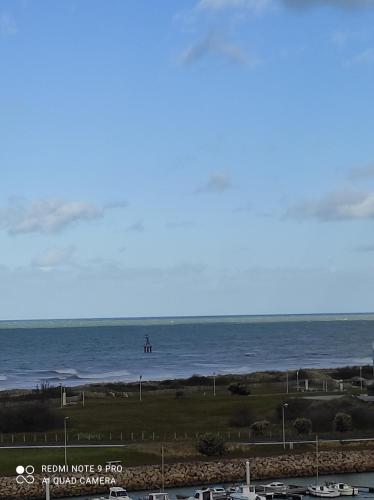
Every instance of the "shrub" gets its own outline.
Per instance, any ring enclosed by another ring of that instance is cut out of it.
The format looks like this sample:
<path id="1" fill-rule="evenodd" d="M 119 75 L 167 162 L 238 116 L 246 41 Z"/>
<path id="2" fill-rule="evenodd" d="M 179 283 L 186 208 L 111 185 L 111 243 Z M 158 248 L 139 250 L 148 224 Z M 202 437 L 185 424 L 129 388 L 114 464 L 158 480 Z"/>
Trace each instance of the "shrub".
<path id="1" fill-rule="evenodd" d="M 335 431 L 340 432 L 346 432 L 352 429 L 353 428 L 351 415 L 342 412 L 336 414 L 333 423 L 333 427 Z"/>
<path id="2" fill-rule="evenodd" d="M 293 426 L 297 433 L 301 435 L 304 434 L 310 434 L 312 429 L 312 421 L 308 418 L 302 417 L 298 417 L 300 418 L 295 419 L 293 423 Z"/>
<path id="3" fill-rule="evenodd" d="M 38 403 L 33 404 L 25 404 L 18 406 L 4 408 L 0 410 L 0 431 L 4 433 L 13 432 L 29 432 L 48 431 L 46 430 L 61 428 L 63 424 L 63 417 L 44 404 Z"/>
<path id="4" fill-rule="evenodd" d="M 238 382 L 237 383 L 233 383 L 228 386 L 228 388 L 229 392 L 233 395 L 247 395 L 251 394 L 251 392 L 249 388 L 245 385 Z"/>
<path id="5" fill-rule="evenodd" d="M 260 420 L 262 421 L 257 421 L 253 423 L 250 427 L 251 430 L 254 436 L 263 436 L 269 431 L 270 427 L 270 422 L 267 420 Z"/>
<path id="6" fill-rule="evenodd" d="M 253 419 L 251 415 L 251 413 L 248 408 L 244 407 L 236 410 L 231 416 L 229 420 L 229 425 L 233 427 L 248 427 Z"/>
<path id="7" fill-rule="evenodd" d="M 206 434 L 199 436 L 197 443 L 197 451 L 201 454 L 208 456 L 222 456 L 225 452 L 225 444 L 223 438 L 216 434 L 210 433 L 206 433 Z"/>

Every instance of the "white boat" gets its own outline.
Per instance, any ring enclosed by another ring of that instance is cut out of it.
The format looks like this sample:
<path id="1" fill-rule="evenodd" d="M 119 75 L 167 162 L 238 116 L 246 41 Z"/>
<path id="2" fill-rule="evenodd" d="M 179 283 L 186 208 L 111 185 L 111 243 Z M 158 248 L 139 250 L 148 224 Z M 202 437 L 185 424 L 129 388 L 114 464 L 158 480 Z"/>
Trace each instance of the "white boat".
<path id="1" fill-rule="evenodd" d="M 254 485 L 243 485 L 238 487 L 237 487 L 235 492 L 230 494 L 230 499 L 233 500 L 267 500 L 268 496 L 263 496 L 256 493 Z"/>
<path id="2" fill-rule="evenodd" d="M 327 486 L 323 484 L 315 484 L 317 485 L 312 485 L 307 488 L 308 493 L 313 496 L 325 498 L 332 498 L 339 497 L 340 495 L 339 491 L 333 488 Z"/>
<path id="3" fill-rule="evenodd" d="M 358 495 L 359 491 L 359 489 L 350 485 L 346 483 L 327 483 L 327 486 L 339 492 L 341 496 L 354 496 Z"/>
<path id="4" fill-rule="evenodd" d="M 109 491 L 109 496 L 107 497 L 99 497 L 92 500 L 111 500 L 117 498 L 121 498 L 121 500 L 132 500 L 128 495 L 127 490 L 121 487 L 111 487 Z"/>
<path id="5" fill-rule="evenodd" d="M 168 493 L 162 492 L 159 492 L 155 493 L 150 493 L 147 495 L 143 497 L 139 498 L 139 500 L 169 500 L 169 496 Z"/>
<path id="6" fill-rule="evenodd" d="M 187 497 L 187 500 L 214 500 L 212 491 L 208 488 L 206 488 L 202 489 L 196 490 L 194 496 L 190 497 Z"/>
<path id="7" fill-rule="evenodd" d="M 288 492 L 289 488 L 285 483 L 277 482 L 274 482 L 260 486 L 265 489 L 263 490 L 265 491 L 272 492 L 278 494 L 285 494 Z"/>
<path id="8" fill-rule="evenodd" d="M 225 488 L 216 486 L 218 487 L 214 487 L 210 488 L 212 493 L 212 495 L 214 500 L 223 500 L 227 498 L 227 493 L 225 489 Z"/>

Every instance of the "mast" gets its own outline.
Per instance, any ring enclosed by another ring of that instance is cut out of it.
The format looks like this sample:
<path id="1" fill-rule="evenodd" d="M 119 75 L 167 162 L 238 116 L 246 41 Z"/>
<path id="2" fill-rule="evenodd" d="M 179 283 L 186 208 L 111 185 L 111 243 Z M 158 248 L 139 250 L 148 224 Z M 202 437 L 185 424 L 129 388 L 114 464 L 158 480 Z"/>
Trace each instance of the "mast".
<path id="1" fill-rule="evenodd" d="M 318 485 L 319 477 L 319 452 L 318 439 L 318 435 L 316 435 L 316 481 Z"/>

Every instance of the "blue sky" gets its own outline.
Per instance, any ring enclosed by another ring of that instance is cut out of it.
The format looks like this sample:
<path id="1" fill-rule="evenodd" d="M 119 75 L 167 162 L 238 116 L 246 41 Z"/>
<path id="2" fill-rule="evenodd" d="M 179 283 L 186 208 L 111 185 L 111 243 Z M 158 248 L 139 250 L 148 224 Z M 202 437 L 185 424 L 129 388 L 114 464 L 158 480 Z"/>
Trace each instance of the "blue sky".
<path id="1" fill-rule="evenodd" d="M 0 246 L 0 319 L 23 318 L 346 312 L 372 311 L 374 291 L 374 138 L 374 0 L 88 0 L 55 1 L 0 0 Z"/>

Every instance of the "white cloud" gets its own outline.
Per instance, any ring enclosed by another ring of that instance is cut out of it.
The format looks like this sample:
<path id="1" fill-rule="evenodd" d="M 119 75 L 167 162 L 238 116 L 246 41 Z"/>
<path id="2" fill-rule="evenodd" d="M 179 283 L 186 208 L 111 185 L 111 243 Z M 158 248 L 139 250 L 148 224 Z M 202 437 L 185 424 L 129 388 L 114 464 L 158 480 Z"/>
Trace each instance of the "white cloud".
<path id="1" fill-rule="evenodd" d="M 8 233 L 13 235 L 25 233 L 52 233 L 60 231 L 77 222 L 82 221 L 90 221 L 98 218 L 102 216 L 104 211 L 91 203 L 83 201 L 66 201 L 59 199 L 45 199 L 35 201 L 30 203 L 23 200 L 11 200 L 5 208 L 0 209 L 0 229 L 6 229 Z"/>
<path id="2" fill-rule="evenodd" d="M 49 270 L 59 267 L 73 264 L 73 257 L 76 249 L 72 246 L 68 247 L 57 247 L 49 249 L 42 253 L 34 257 L 31 263 L 33 267 L 36 267 L 45 270 Z"/>
<path id="3" fill-rule="evenodd" d="M 227 41 L 223 36 L 219 36 L 216 34 L 209 34 L 206 38 L 194 43 L 182 52 L 179 56 L 179 61 L 183 64 L 190 64 L 195 63 L 207 57 L 213 57 L 232 63 L 247 65 L 254 68 L 259 62 L 259 60 L 246 54 L 239 46 Z"/>
<path id="4" fill-rule="evenodd" d="M 247 9 L 257 13 L 262 12 L 272 4 L 272 0 L 200 0 L 198 4 L 198 8 L 200 9 L 218 11 L 216 10 L 229 9 Z"/>
<path id="5" fill-rule="evenodd" d="M 10 14 L 4 13 L 0 13 L 0 35 L 7 36 L 13 35 L 17 33 L 17 27 L 15 22 L 13 18 Z"/>
<path id="6" fill-rule="evenodd" d="M 210 174 L 209 178 L 206 183 L 201 186 L 197 191 L 197 192 L 201 193 L 205 192 L 212 193 L 222 193 L 232 187 L 231 179 L 227 174 L 220 172 L 216 172 Z"/>
<path id="7" fill-rule="evenodd" d="M 374 192 L 345 191 L 328 194 L 320 199 L 313 201 L 309 201 L 289 209 L 287 215 L 298 218 L 314 218 L 321 221 L 346 220 L 365 219 L 370 219 L 374 218 Z"/>

